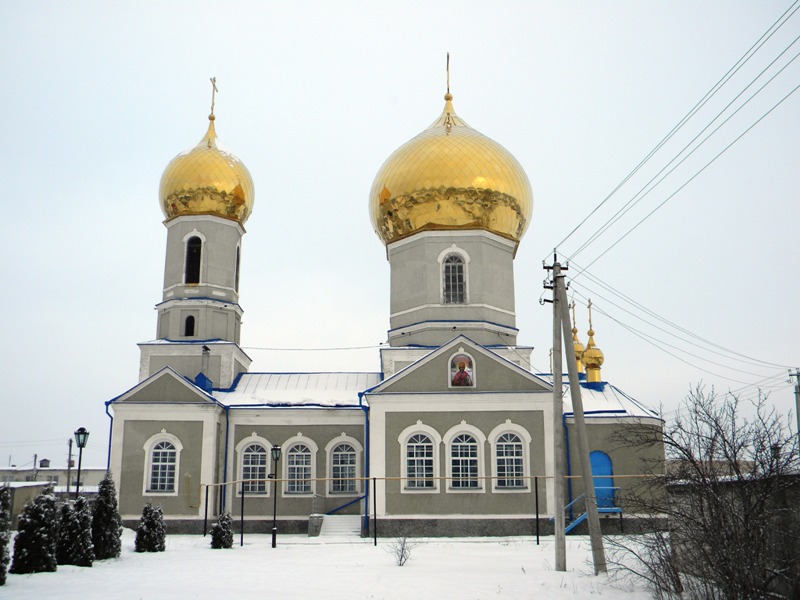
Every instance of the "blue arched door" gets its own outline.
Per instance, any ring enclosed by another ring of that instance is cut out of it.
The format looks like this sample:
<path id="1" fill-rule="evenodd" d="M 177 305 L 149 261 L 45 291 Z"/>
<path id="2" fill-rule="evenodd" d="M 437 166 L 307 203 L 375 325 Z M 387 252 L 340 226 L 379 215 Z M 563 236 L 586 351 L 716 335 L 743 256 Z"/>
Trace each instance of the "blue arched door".
<path id="1" fill-rule="evenodd" d="M 598 508 L 609 508 L 614 507 L 613 472 L 612 461 L 607 453 L 600 451 L 592 451 L 590 454 L 590 461 L 593 477 Z"/>

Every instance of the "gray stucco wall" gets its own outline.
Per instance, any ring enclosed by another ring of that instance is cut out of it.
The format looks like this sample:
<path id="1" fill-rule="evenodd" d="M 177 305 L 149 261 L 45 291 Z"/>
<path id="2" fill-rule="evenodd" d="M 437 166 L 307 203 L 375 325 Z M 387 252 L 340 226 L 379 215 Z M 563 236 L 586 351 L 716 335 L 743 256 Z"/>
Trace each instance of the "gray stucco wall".
<path id="1" fill-rule="evenodd" d="M 144 505 L 149 502 L 162 507 L 166 516 L 198 515 L 200 502 L 201 465 L 203 422 L 197 421 L 129 420 L 124 423 L 122 470 L 119 483 L 120 514 L 133 514 L 140 513 Z M 162 429 L 178 438 L 183 447 L 179 457 L 179 470 L 177 483 L 178 495 L 165 495 L 145 492 L 145 470 L 147 462 L 144 447 L 145 443 L 153 436 L 160 433 Z"/>
<path id="2" fill-rule="evenodd" d="M 437 412 L 394 413 L 386 412 L 386 477 L 402 477 L 403 449 L 397 438 L 408 427 L 420 420 L 443 436 L 463 419 L 470 425 L 476 427 L 487 436 L 496 427 L 509 421 L 526 429 L 532 436 L 529 455 L 525 457 L 528 462 L 530 475 L 545 475 L 544 417 L 541 411 L 487 411 L 454 414 Z M 447 492 L 449 482 L 441 481 L 436 492 L 403 492 L 401 480 L 386 482 L 386 514 L 421 514 L 434 515 L 457 514 L 469 515 L 484 514 L 534 514 L 533 484 L 528 482 L 525 492 L 496 492 L 488 480 L 483 486 L 484 492 Z M 492 475 L 491 448 L 488 438 L 483 449 L 485 475 Z M 439 449 L 439 475 L 446 476 L 448 458 L 444 442 Z M 547 511 L 544 479 L 539 484 L 539 505 L 541 513 Z"/>
<path id="3" fill-rule="evenodd" d="M 328 477 L 329 457 L 325 451 L 327 444 L 343 434 L 354 439 L 364 448 L 364 436 L 363 413 L 359 410 L 347 411 L 351 419 L 353 415 L 363 422 L 358 424 L 335 422 L 339 414 L 343 415 L 345 411 L 321 411 L 315 415 L 317 421 L 328 420 L 327 424 L 307 424 L 301 423 L 288 425 L 266 424 L 248 424 L 236 425 L 233 430 L 233 439 L 230 446 L 233 450 L 244 439 L 254 434 L 267 440 L 270 444 L 283 446 L 287 440 L 296 436 L 300 432 L 315 443 L 318 449 L 314 455 L 316 468 L 312 472 L 312 478 L 324 479 Z M 278 513 L 283 517 L 295 515 L 306 517 L 314 512 L 324 513 L 350 502 L 364 493 L 364 482 L 358 481 L 356 494 L 329 492 L 330 481 L 318 481 L 311 487 L 318 497 L 314 499 L 314 494 L 291 494 L 283 491 L 283 484 L 279 482 Z M 269 495 L 246 494 L 245 515 L 271 515 L 273 509 L 272 482 L 268 483 Z M 239 478 L 241 457 L 234 452 L 234 473 L 229 473 L 228 480 Z M 360 514 L 362 504 L 357 502 L 336 514 Z M 240 497 L 237 486 L 237 492 L 229 511 L 236 515 L 240 514 Z M 284 477 L 285 455 L 278 464 L 278 479 Z M 357 458 L 360 473 L 363 477 L 365 456 L 361 453 Z M 266 472 L 271 473 L 273 468 L 271 460 Z"/>
<path id="4" fill-rule="evenodd" d="M 626 493 L 639 489 L 646 480 L 645 476 L 656 463 L 663 464 L 664 458 L 663 446 L 656 446 L 633 448 L 625 448 L 620 441 L 620 431 L 627 427 L 643 427 L 632 419 L 627 423 L 623 420 L 610 422 L 599 419 L 587 418 L 587 434 L 590 452 L 601 451 L 607 454 L 611 460 L 614 478 L 613 485 L 620 488 L 618 499 L 620 506 L 625 510 L 625 499 Z M 569 464 L 571 475 L 576 476 L 581 474 L 580 458 L 576 430 L 570 418 L 567 425 L 569 438 Z M 584 493 L 584 487 L 581 478 L 571 478 L 572 499 Z M 661 429 L 656 426 L 646 426 L 654 437 L 660 437 Z"/>
<path id="5" fill-rule="evenodd" d="M 541 390 L 545 393 L 552 393 L 543 388 L 521 373 L 516 372 L 507 364 L 486 356 L 465 345 L 463 350 L 474 358 L 474 387 L 450 387 L 450 354 L 444 354 L 415 369 L 412 376 L 403 377 L 385 387 L 383 391 L 390 392 L 444 392 L 469 393 L 491 391 L 516 391 Z M 459 348 L 454 348 L 452 354 L 456 354 Z"/>

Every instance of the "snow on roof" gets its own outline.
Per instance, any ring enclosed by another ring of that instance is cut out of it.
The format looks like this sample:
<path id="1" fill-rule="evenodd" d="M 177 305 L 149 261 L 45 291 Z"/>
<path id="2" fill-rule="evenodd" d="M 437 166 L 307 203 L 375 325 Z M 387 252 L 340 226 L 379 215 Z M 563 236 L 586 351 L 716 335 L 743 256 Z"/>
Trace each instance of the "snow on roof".
<path id="1" fill-rule="evenodd" d="M 591 384 L 591 388 L 582 383 L 580 387 L 584 413 L 588 416 L 608 416 L 633 417 L 660 418 L 657 412 L 649 408 L 611 384 L 604 382 L 600 384 Z M 573 414 L 572 402 L 568 383 L 564 387 L 564 413 Z"/>
<path id="2" fill-rule="evenodd" d="M 359 406 L 359 393 L 379 383 L 380 373 L 346 372 L 337 373 L 243 373 L 232 389 L 224 391 L 213 390 L 212 396 L 225 406 L 254 405 L 309 406 L 344 406 L 355 407 Z"/>

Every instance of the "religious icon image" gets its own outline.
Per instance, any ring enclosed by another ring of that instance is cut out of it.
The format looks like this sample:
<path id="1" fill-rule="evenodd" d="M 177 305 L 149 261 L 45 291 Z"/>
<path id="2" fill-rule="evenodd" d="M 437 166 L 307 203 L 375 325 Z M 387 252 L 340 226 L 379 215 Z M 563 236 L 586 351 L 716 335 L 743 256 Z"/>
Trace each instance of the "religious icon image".
<path id="1" fill-rule="evenodd" d="M 459 387 L 469 387 L 473 386 L 473 370 L 472 359 L 464 354 L 460 354 L 453 357 L 451 361 L 451 385 Z"/>

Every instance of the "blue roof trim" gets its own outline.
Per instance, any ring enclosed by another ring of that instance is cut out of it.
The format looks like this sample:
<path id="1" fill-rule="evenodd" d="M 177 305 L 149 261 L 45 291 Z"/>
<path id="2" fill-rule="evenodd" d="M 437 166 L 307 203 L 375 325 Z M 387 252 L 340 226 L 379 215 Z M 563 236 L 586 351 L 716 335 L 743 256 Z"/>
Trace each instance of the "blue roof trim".
<path id="1" fill-rule="evenodd" d="M 218 400 L 198 386 L 190 379 L 182 375 L 170 367 L 166 366 L 144 380 L 139 382 L 124 392 L 105 402 L 106 408 L 110 405 L 137 388 L 144 387 L 151 381 L 158 377 L 163 376 L 161 373 L 170 372 L 176 377 L 183 380 L 203 396 L 222 409 L 226 407 Z M 209 403 L 197 402 L 170 402 L 166 401 L 152 402 L 140 402 L 132 401 L 131 404 L 180 404 L 191 405 L 195 404 L 206 405 Z"/>
<path id="2" fill-rule="evenodd" d="M 231 301 L 221 300 L 217 298 L 205 297 L 178 297 L 174 298 L 171 298 L 168 300 L 160 302 L 155 305 L 156 308 L 169 303 L 177 301 L 208 301 L 223 304 L 231 305 L 243 310 L 240 304 L 236 302 Z"/>
<path id="3" fill-rule="evenodd" d="M 325 405 L 316 403 L 300 404 L 272 403 L 262 403 L 260 404 L 236 404 L 228 405 L 227 408 L 232 409 L 261 409 L 265 408 L 288 409 L 327 409 L 340 410 L 344 409 L 351 410 L 361 410 L 361 406 L 357 404 Z"/>
<path id="4" fill-rule="evenodd" d="M 513 331 L 519 332 L 518 328 L 486 320 L 477 320 L 459 319 L 457 320 L 427 320 L 410 324 L 400 327 L 388 330 L 389 333 L 428 323 L 485 323 Z"/>

